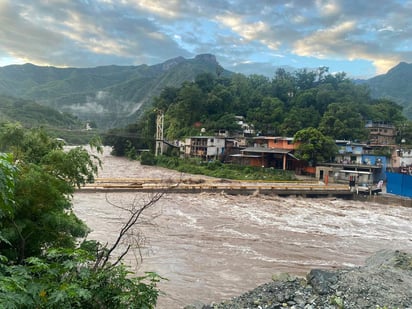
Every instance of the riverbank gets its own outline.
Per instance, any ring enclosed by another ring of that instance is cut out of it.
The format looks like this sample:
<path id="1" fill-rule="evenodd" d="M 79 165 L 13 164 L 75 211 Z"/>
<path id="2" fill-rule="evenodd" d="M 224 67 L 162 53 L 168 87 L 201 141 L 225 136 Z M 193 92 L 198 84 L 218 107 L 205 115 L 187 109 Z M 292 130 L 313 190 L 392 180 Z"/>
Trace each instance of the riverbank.
<path id="1" fill-rule="evenodd" d="M 354 199 L 358 201 L 362 201 L 366 202 L 377 203 L 387 205 L 400 206 L 412 208 L 412 199 L 410 198 L 389 194 L 383 193 L 385 194 L 369 195 L 354 195 Z"/>
<path id="2" fill-rule="evenodd" d="M 274 275 L 272 281 L 262 285 L 242 295 L 223 302 L 206 305 L 199 304 L 189 305 L 184 309 L 221 309 L 266 308 L 276 309 L 285 308 L 303 309 L 322 308 L 349 308 L 353 309 L 384 308 L 412 308 L 412 255 L 401 251 L 390 251 L 382 250 L 367 259 L 364 266 L 334 270 L 313 269 L 307 274 L 306 278 L 293 276 L 286 273 Z"/>
<path id="3" fill-rule="evenodd" d="M 382 249 L 403 250 L 412 253 L 412 227 L 410 223 L 412 208 L 363 201 L 321 198 L 283 197 L 257 194 L 246 196 L 215 193 L 183 194 L 178 193 L 165 195 L 144 217 L 137 227 L 145 241 L 141 253 L 144 260 L 140 263 L 138 250 L 130 253 L 125 260 L 138 274 L 148 271 L 153 271 L 168 279 L 158 285 L 164 293 L 160 296 L 157 308 L 182 308 L 197 301 L 208 304 L 229 299 L 270 281 L 273 274 L 286 272 L 296 276 L 304 276 L 313 268 L 329 270 L 344 267 L 354 267 L 362 265 L 367 257 Z M 136 192 L 86 192 L 79 190 L 74 195 L 74 211 L 92 230 L 88 238 L 111 243 L 129 214 L 113 204 L 127 207 L 149 199 L 151 194 Z M 109 178 L 149 178 L 153 179 L 192 178 L 197 176 L 152 166 L 141 166 L 139 162 L 111 156 L 106 148 L 102 156 L 103 168 L 98 177 Z"/>

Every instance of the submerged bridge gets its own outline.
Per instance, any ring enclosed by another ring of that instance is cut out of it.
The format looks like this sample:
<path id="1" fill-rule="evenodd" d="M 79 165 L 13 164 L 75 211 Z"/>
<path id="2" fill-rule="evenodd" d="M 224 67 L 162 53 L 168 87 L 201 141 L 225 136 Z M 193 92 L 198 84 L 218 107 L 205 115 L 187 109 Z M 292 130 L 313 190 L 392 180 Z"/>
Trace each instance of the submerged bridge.
<path id="1" fill-rule="evenodd" d="M 322 197 L 329 196 L 333 196 L 345 198 L 352 198 L 354 193 L 350 191 L 347 185 L 337 184 L 326 184 L 315 182 L 302 182 L 298 181 L 292 182 L 271 182 L 249 181 L 243 181 L 220 179 L 189 178 L 163 179 L 122 178 L 121 178 L 97 178 L 94 183 L 87 184 L 79 190 L 84 191 L 108 191 L 115 192 L 124 191 L 147 192 L 187 193 L 215 192 L 216 193 L 252 195 L 250 194 L 264 194 L 284 196 Z"/>

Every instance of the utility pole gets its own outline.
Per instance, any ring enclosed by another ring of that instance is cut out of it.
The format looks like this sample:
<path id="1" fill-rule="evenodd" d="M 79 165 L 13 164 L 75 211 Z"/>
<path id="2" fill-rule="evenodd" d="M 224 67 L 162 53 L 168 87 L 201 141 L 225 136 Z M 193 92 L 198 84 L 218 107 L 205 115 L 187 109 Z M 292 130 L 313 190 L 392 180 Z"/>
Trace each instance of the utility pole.
<path id="1" fill-rule="evenodd" d="M 164 114 L 162 110 L 157 110 L 156 127 L 156 143 L 155 156 L 162 155 L 163 153 L 163 144 L 164 136 L 163 138 L 164 120 Z"/>

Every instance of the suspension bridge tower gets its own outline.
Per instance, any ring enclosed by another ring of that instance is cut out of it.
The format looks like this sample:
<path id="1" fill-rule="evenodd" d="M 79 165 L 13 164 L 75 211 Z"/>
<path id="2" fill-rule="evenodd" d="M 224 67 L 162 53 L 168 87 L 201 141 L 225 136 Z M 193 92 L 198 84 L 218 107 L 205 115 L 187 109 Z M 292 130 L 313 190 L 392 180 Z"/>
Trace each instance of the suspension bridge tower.
<path id="1" fill-rule="evenodd" d="M 157 110 L 156 127 L 156 143 L 155 156 L 162 155 L 163 153 L 163 144 L 164 138 L 163 134 L 164 126 L 164 114 L 162 110 Z"/>

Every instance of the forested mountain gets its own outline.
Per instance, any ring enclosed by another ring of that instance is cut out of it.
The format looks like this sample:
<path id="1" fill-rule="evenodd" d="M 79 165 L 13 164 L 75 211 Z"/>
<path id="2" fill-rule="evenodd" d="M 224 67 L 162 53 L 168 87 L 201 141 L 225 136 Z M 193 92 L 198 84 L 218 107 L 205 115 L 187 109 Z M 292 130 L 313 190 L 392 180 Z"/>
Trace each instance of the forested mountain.
<path id="1" fill-rule="evenodd" d="M 54 109 L 37 103 L 31 100 L 27 100 L 3 95 L 0 95 L 0 123 L 9 122 L 21 122 L 26 128 L 43 126 L 56 128 L 75 129 L 79 129 L 83 125 L 79 120 L 79 119 L 72 115 L 67 113 L 61 113 Z"/>
<path id="2" fill-rule="evenodd" d="M 180 87 L 167 87 L 154 100 L 152 109 L 147 111 L 138 124 L 130 125 L 122 131 L 112 129 L 108 144 L 120 144 L 116 136 L 131 141 L 136 149 L 153 145 L 156 126 L 156 116 L 159 111 L 164 112 L 164 137 L 171 141 L 193 135 L 199 135 L 201 131 L 205 135 L 212 135 L 218 130 L 226 129 L 233 133 L 240 131 L 236 116 L 242 116 L 245 122 L 253 126 L 257 134 L 292 137 L 301 129 L 314 128 L 326 136 L 336 139 L 367 142 L 368 135 L 364 125 L 368 121 L 406 125 L 406 119 L 403 115 L 401 106 L 387 99 L 372 99 L 367 85 L 358 85 L 346 77 L 345 73 L 330 74 L 324 66 L 316 71 L 300 70 L 291 74 L 281 69 L 277 70 L 273 79 L 258 75 L 245 76 L 241 74 L 235 74 L 230 77 L 218 77 L 214 74 L 206 73 L 197 76 L 194 82 L 186 82 Z M 141 138 L 131 140 L 132 135 Z"/>
<path id="3" fill-rule="evenodd" d="M 42 67 L 29 64 L 0 67 L 0 94 L 31 100 L 59 111 L 74 114 L 81 120 L 94 122 L 99 129 L 105 129 L 125 126 L 136 122 L 141 116 L 143 111 L 151 106 L 154 98 L 158 96 L 165 87 L 178 88 L 185 82 L 193 82 L 198 74 L 209 73 L 220 77 L 231 77 L 234 73 L 224 70 L 217 62 L 215 56 L 208 54 L 203 54 L 191 59 L 180 57 L 174 58 L 157 65 L 123 66 L 105 66 L 93 68 L 66 68 Z M 410 103 L 412 92 L 412 64 L 401 63 L 385 74 L 360 82 L 369 86 L 372 99 L 384 98 L 398 103 L 404 108 L 403 112 L 408 118 L 412 119 L 412 107 Z M 260 84 L 266 77 L 257 74 L 250 77 L 253 81 L 251 92 L 266 86 Z M 329 95 L 327 90 L 322 90 L 325 96 Z M 316 117 L 321 110 L 311 114 Z M 300 72 L 313 72 L 308 70 L 300 70 Z M 242 79 L 240 74 L 236 74 L 238 79 Z M 275 97 L 285 102 L 285 98 Z M 235 100 L 244 101 L 243 97 Z M 293 125 L 298 122 L 290 120 Z M 256 102 L 248 102 L 253 106 Z M 288 116 L 291 120 L 293 115 Z"/>
<path id="4" fill-rule="evenodd" d="M 388 71 L 386 74 L 380 75 L 364 81 L 371 89 L 371 95 L 375 98 L 386 98 L 394 101 L 403 106 L 405 115 L 410 119 L 412 119 L 412 64 L 402 62 Z"/>
<path id="5" fill-rule="evenodd" d="M 167 86 L 178 87 L 185 81 L 192 81 L 198 73 L 209 72 L 227 75 L 232 74 L 220 67 L 213 55 L 203 54 L 191 59 L 180 57 L 169 60 L 163 63 L 151 66 L 146 65 L 134 66 L 107 66 L 92 68 L 67 68 L 41 67 L 30 64 L 20 65 L 12 65 L 0 68 L 0 94 L 34 100 L 39 103 L 54 108 L 59 111 L 73 113 L 81 119 L 94 121 L 101 129 L 119 126 L 134 122 L 144 108 L 150 104 L 153 97 L 159 94 L 162 89 Z"/>

